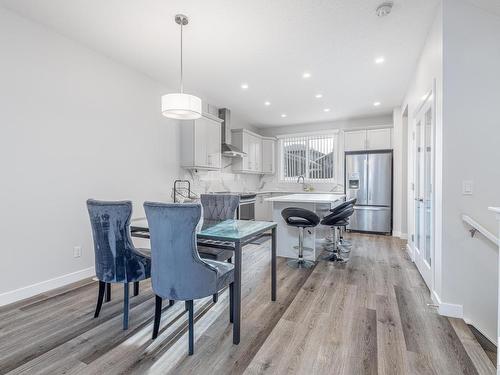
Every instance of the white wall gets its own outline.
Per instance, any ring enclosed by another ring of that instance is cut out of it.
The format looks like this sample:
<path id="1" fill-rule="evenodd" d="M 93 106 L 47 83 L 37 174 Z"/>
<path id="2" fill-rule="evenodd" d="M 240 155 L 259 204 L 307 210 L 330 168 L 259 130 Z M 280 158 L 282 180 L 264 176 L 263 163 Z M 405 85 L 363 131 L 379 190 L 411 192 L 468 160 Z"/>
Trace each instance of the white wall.
<path id="1" fill-rule="evenodd" d="M 393 111 L 393 135 L 392 133 L 393 141 L 393 235 L 399 237 L 406 238 L 407 232 L 402 230 L 403 206 L 403 195 L 406 194 L 406 190 L 403 191 L 403 182 L 404 178 L 403 173 L 403 153 L 407 152 L 403 147 L 403 122 L 400 108 L 395 108 Z"/>
<path id="2" fill-rule="evenodd" d="M 259 180 L 257 176 L 231 174 L 230 167 L 221 172 L 201 172 L 195 175 L 180 169 L 180 140 L 179 123 L 165 118 L 160 113 L 160 96 L 170 90 L 143 75 L 90 50 L 86 47 L 0 7 L 0 108 L 1 120 L 0 155 L 2 176 L 0 194 L 0 224 L 5 234 L 3 241 L 3 260 L 0 264 L 0 305 L 41 292 L 92 275 L 94 263 L 92 238 L 85 202 L 88 198 L 116 200 L 127 199 L 134 202 L 134 216 L 144 216 L 142 204 L 145 200 L 170 201 L 172 184 L 175 179 L 187 177 L 193 181 L 193 189 L 198 193 L 217 190 L 256 190 Z M 232 127 L 255 130 L 250 124 L 233 113 Z M 73 246 L 83 246 L 82 257 L 73 258 Z M 223 159 L 226 164 L 231 160 Z"/>
<path id="3" fill-rule="evenodd" d="M 143 200 L 169 200 L 172 181 L 179 176 L 179 125 L 160 115 L 160 95 L 166 91 L 144 76 L 0 7 L 0 108 L 1 120 L 0 153 L 2 179 L 0 191 L 0 226 L 2 230 L 2 260 L 0 264 L 0 304 L 9 301 L 15 295 L 3 293 L 92 267 L 94 263 L 90 226 L 85 204 L 86 198 L 109 199 L 132 199 L 136 215 L 141 213 Z M 73 258 L 73 246 L 83 246 L 82 258 Z"/>
<path id="4" fill-rule="evenodd" d="M 327 122 L 282 126 L 262 127 L 257 129 L 258 133 L 264 136 L 275 136 L 289 134 L 308 132 L 313 132 L 336 129 L 347 130 L 359 128 L 361 129 L 371 127 L 392 127 L 393 122 L 392 113 L 387 114 L 372 116 L 339 120 Z"/>
<path id="5" fill-rule="evenodd" d="M 442 88 L 443 76 L 443 24 L 442 20 L 443 12 L 441 4 L 437 9 L 433 23 L 429 31 L 412 80 L 409 87 L 398 115 L 402 116 L 405 110 L 408 114 L 408 128 L 406 133 L 407 153 L 407 219 L 407 231 L 410 247 L 412 247 L 411 236 L 414 232 L 414 202 L 413 192 L 411 189 L 414 179 L 413 175 L 414 171 L 412 152 L 414 147 L 413 136 L 415 124 L 414 117 L 422 102 L 422 97 L 435 87 L 436 106 L 435 111 L 436 142 L 435 151 L 435 204 L 436 208 L 435 227 L 435 250 L 434 263 L 436 271 L 434 281 L 434 290 L 441 298 L 441 270 L 442 266 L 441 257 L 441 228 L 442 224 L 441 215 L 442 187 L 441 179 L 442 173 L 442 112 L 443 92 Z M 403 118 L 397 121 L 402 126 L 406 122 Z M 405 132 L 398 133 L 402 136 Z"/>
<path id="6" fill-rule="evenodd" d="M 443 153 L 443 296 L 449 302 L 463 305 L 464 317 L 494 341 L 496 337 L 498 266 L 498 248 L 479 235 L 472 240 L 461 218 L 462 213 L 468 214 L 495 234 L 498 227 L 494 217 L 486 208 L 500 204 L 500 148 L 498 142 L 500 138 L 500 119 L 498 111 L 500 99 L 500 17 L 462 0 L 444 0 L 444 58 Z M 473 196 L 462 195 L 462 183 L 466 179 L 474 182 Z"/>
<path id="7" fill-rule="evenodd" d="M 461 219 L 462 212 L 468 214 L 495 233 L 496 227 L 494 216 L 487 212 L 487 207 L 500 204 L 500 170 L 498 166 L 500 151 L 498 144 L 500 137 L 500 122 L 497 109 L 500 102 L 500 74 L 500 18 L 485 10 L 474 6 L 466 0 L 444 0 L 439 8 L 433 25 L 430 31 L 411 85 L 401 108 L 408 108 L 409 119 L 408 145 L 411 152 L 414 123 L 413 119 L 422 97 L 432 86 L 432 80 L 436 81 L 436 158 L 435 203 L 436 207 L 435 230 L 435 274 L 433 292 L 441 299 L 443 313 L 449 308 L 459 311 L 463 308 L 463 317 L 486 335 L 496 343 L 497 281 L 498 249 L 479 234 L 473 240 Z M 408 230 L 410 235 L 413 230 L 413 191 L 408 190 Z M 462 183 L 465 179 L 474 181 L 474 193 L 471 197 L 462 195 Z M 413 162 L 410 151 L 408 163 L 409 187 L 413 179 Z"/>

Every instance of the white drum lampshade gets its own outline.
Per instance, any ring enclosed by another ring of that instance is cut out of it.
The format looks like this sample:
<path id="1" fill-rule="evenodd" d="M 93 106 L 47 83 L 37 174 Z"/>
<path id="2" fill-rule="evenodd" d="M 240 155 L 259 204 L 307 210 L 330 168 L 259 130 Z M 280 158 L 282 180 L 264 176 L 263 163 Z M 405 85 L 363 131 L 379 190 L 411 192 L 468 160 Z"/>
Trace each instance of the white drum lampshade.
<path id="1" fill-rule="evenodd" d="M 161 99 L 162 109 L 162 113 L 165 117 L 184 120 L 189 120 L 201 118 L 202 114 L 202 104 L 201 99 L 193 95 L 181 93 L 174 93 L 163 95 Z"/>

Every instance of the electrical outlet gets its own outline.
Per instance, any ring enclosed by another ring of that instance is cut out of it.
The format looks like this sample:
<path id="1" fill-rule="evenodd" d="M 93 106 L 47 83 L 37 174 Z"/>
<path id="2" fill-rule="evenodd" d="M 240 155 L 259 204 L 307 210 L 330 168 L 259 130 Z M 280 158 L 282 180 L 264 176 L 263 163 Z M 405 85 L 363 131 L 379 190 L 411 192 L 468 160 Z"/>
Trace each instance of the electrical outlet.
<path id="1" fill-rule="evenodd" d="M 82 250 L 81 246 L 75 246 L 74 249 L 73 253 L 74 257 L 74 258 L 78 258 L 82 256 Z"/>
<path id="2" fill-rule="evenodd" d="M 462 191 L 463 195 L 473 195 L 473 181 L 463 181 L 462 187 Z"/>

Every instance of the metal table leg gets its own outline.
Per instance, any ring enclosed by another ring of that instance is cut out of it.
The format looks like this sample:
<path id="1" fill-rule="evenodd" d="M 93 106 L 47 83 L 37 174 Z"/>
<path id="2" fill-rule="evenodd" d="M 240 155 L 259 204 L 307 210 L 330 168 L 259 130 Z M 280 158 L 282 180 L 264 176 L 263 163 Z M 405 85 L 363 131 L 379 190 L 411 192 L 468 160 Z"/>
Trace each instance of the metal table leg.
<path id="1" fill-rule="evenodd" d="M 277 247 L 276 232 L 276 228 L 272 228 L 272 235 L 271 256 L 271 299 L 272 301 L 276 301 L 276 292 L 277 284 L 276 280 L 277 276 L 276 267 L 276 251 Z"/>
<path id="2" fill-rule="evenodd" d="M 242 256 L 242 248 L 240 242 L 235 242 L 234 259 L 234 285 L 233 296 L 234 300 L 233 307 L 233 344 L 239 344 L 240 340 L 240 332 L 241 310 L 241 278 Z"/>

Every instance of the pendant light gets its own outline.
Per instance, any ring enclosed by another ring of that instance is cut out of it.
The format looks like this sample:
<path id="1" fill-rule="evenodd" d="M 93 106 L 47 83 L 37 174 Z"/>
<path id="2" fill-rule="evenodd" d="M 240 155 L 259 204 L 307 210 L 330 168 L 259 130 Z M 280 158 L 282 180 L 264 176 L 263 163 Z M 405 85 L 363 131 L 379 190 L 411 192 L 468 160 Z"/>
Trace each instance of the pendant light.
<path id="1" fill-rule="evenodd" d="M 180 48 L 181 46 L 180 63 L 180 93 L 175 93 L 163 95 L 161 99 L 162 105 L 162 114 L 166 117 L 175 119 L 186 120 L 199 119 L 202 114 L 202 104 L 201 99 L 193 95 L 185 94 L 183 91 L 183 26 L 187 25 L 189 21 L 186 15 L 178 14 L 175 17 L 175 22 L 180 25 L 181 29 Z"/>

